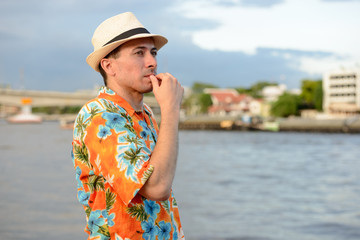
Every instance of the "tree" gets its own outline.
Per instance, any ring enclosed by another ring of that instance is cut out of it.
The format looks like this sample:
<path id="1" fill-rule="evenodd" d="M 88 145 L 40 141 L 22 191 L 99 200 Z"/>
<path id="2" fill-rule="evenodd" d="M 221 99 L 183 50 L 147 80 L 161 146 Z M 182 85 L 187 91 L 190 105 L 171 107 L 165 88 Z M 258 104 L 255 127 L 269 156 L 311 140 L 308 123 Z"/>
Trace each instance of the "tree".
<path id="1" fill-rule="evenodd" d="M 250 93 L 250 89 L 245 88 L 241 87 L 238 87 L 234 89 L 240 94 L 249 94 Z"/>
<path id="2" fill-rule="evenodd" d="M 284 93 L 284 94 L 280 96 L 276 102 L 272 105 L 271 109 L 271 113 L 273 116 L 280 117 L 287 117 L 291 115 L 299 115 L 299 107 L 301 103 L 301 100 L 299 96 L 294 94 Z"/>
<path id="3" fill-rule="evenodd" d="M 303 80 L 302 81 L 302 86 L 301 88 L 302 92 L 300 96 L 303 101 L 304 107 L 307 108 L 314 109 L 314 108 L 318 109 L 318 110 L 323 108 L 319 106 L 322 105 L 322 80 L 315 80 L 305 79 Z"/>
<path id="4" fill-rule="evenodd" d="M 267 87 L 268 86 L 277 86 L 278 84 L 276 83 L 264 81 L 259 81 L 251 86 L 252 97 L 257 98 L 261 98 L 262 96 L 262 92 L 263 88 Z"/>
<path id="5" fill-rule="evenodd" d="M 321 80 L 317 82 L 317 85 L 314 92 L 314 101 L 315 109 L 319 110 L 317 111 L 322 111 L 323 109 L 323 91 L 322 82 Z"/>
<path id="6" fill-rule="evenodd" d="M 218 88 L 215 85 L 206 83 L 198 82 L 194 82 L 191 89 L 192 89 L 192 94 L 185 99 L 184 98 L 183 106 L 186 110 L 187 114 L 191 114 L 190 115 L 194 114 L 203 113 L 207 113 L 208 108 L 212 105 L 211 95 L 204 93 L 204 89 L 207 88 Z"/>
<path id="7" fill-rule="evenodd" d="M 194 82 L 192 86 L 192 89 L 193 93 L 203 93 L 203 90 L 206 88 L 218 88 L 218 87 L 212 84 L 198 82 Z"/>
<path id="8" fill-rule="evenodd" d="M 203 113 L 207 113 L 208 109 L 212 104 L 211 96 L 210 94 L 202 93 L 203 94 L 199 94 L 198 99 L 199 104 L 200 108 L 200 112 Z"/>
<path id="9" fill-rule="evenodd" d="M 193 94 L 188 97 L 189 98 L 184 99 L 183 106 L 185 107 L 187 114 L 194 114 L 203 113 L 207 113 L 208 108 L 212 105 L 212 102 L 210 94 L 202 93 L 196 93 L 198 94 Z"/>
<path id="10" fill-rule="evenodd" d="M 246 94 L 251 96 L 254 98 L 262 98 L 262 91 L 264 87 L 270 86 L 274 86 L 278 85 L 277 83 L 264 81 L 260 81 L 254 84 L 249 88 L 248 89 L 246 88 L 239 87 L 235 89 L 241 94 Z"/>

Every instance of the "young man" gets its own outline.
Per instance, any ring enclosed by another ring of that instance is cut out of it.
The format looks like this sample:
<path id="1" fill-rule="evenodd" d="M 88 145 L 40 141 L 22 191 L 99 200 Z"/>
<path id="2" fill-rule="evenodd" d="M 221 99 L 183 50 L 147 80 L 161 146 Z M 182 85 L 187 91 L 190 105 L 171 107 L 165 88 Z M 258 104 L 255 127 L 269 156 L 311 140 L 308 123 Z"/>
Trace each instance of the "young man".
<path id="1" fill-rule="evenodd" d="M 91 239 L 184 239 L 177 204 L 171 189 L 176 167 L 178 148 L 178 129 L 180 106 L 183 93 L 183 89 L 177 79 L 168 73 L 156 73 L 157 66 L 156 55 L 158 50 L 167 43 L 167 39 L 159 35 L 150 34 L 136 18 L 133 14 L 128 12 L 110 18 L 101 23 L 95 31 L 92 40 L 94 51 L 87 57 L 87 63 L 95 70 L 100 72 L 104 79 L 105 86 L 101 88 L 98 97 L 87 103 L 80 111 L 75 123 L 73 143 L 73 158 L 78 186 L 78 199 L 85 209 L 87 221 L 86 231 Z M 159 130 L 149 106 L 143 104 L 143 94 L 153 91 L 161 110 L 161 126 Z"/>

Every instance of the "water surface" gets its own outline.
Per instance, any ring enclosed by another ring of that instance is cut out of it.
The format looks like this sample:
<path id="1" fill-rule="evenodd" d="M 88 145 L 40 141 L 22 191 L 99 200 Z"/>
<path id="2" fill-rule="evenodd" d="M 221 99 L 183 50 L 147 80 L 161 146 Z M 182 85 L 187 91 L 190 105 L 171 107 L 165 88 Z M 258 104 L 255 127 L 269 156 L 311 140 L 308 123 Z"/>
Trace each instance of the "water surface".
<path id="1" fill-rule="evenodd" d="M 187 239 L 293 240 L 316 240 L 320 239 L 335 240 L 360 240 L 360 210 L 359 206 L 360 194 L 360 135 L 334 134 L 201 131 L 180 131 L 180 146 L 177 173 L 174 184 L 174 190 L 180 209 L 180 214 Z M 76 183 L 70 154 L 72 135 L 71 130 L 61 130 L 57 122 L 47 122 L 37 125 L 10 125 L 5 122 L 0 122 L 0 215 L 0 239 L 14 240 L 27 239 L 86 239 L 83 229 L 85 225 L 85 215 L 76 198 Z"/>

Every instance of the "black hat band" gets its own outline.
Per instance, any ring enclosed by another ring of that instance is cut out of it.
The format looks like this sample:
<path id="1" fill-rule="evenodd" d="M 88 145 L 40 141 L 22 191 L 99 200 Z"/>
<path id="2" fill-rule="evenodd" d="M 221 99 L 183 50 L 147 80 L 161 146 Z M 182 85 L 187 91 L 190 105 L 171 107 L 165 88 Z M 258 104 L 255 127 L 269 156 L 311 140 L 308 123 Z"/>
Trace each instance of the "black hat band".
<path id="1" fill-rule="evenodd" d="M 132 29 L 120 34 L 105 44 L 104 43 L 103 47 L 107 45 L 120 40 L 125 39 L 138 34 L 147 33 L 149 34 L 150 32 L 144 28 L 134 28 L 136 29 Z"/>

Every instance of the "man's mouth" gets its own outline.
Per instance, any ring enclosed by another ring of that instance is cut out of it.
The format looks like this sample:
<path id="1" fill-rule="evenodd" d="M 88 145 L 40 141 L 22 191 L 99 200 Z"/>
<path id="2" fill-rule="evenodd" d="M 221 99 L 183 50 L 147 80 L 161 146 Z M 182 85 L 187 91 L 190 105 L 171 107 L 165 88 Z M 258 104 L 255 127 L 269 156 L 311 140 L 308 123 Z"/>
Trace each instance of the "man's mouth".
<path id="1" fill-rule="evenodd" d="M 145 75 L 144 76 L 144 77 L 150 79 L 150 76 L 155 76 L 155 74 L 153 73 Z"/>

